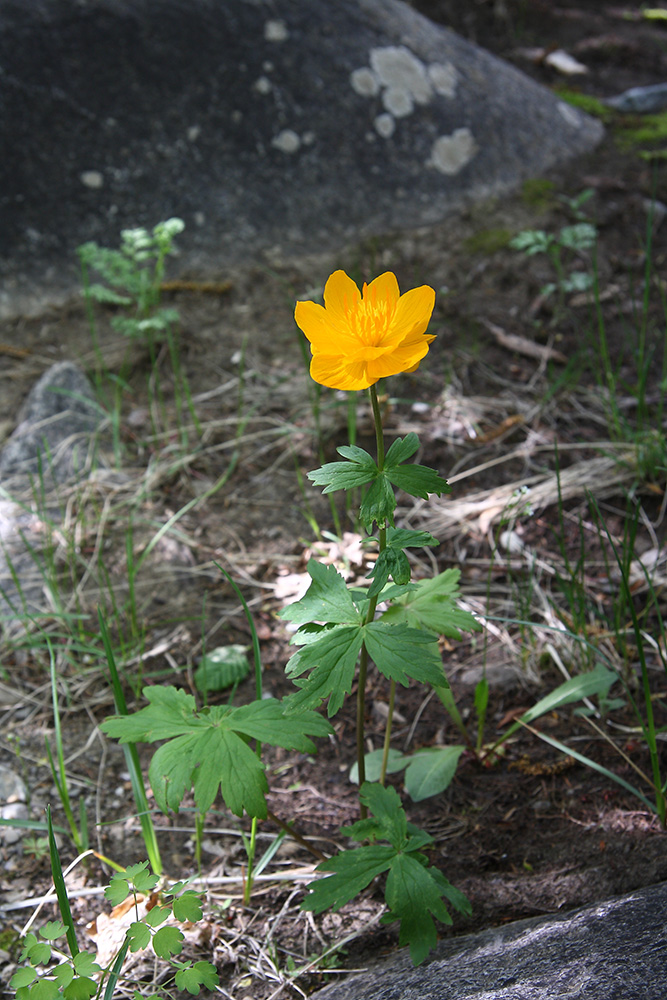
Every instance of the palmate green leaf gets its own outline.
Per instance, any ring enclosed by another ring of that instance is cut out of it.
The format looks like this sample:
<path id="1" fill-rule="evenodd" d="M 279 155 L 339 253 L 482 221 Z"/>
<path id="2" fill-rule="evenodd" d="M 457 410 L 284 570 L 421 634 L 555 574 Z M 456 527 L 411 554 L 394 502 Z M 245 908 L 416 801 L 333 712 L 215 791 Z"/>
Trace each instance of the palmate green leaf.
<path id="1" fill-rule="evenodd" d="M 451 488 L 448 483 L 433 470 L 427 467 L 415 464 L 407 465 L 402 464 L 417 451 L 419 446 L 419 440 L 416 434 L 410 433 L 404 439 L 398 438 L 392 444 L 386 455 L 383 471 L 393 485 L 398 487 L 413 496 L 427 499 L 429 494 L 434 493 L 440 495 L 451 492 Z"/>
<path id="2" fill-rule="evenodd" d="M 175 918 L 183 923 L 187 921 L 195 923 L 202 918 L 203 913 L 200 896 L 192 890 L 188 890 L 180 896 L 173 899 L 173 910 Z"/>
<path id="3" fill-rule="evenodd" d="M 73 959 L 74 969 L 79 976 L 87 976 L 91 977 L 103 970 L 95 960 L 95 955 L 89 952 L 79 952 Z"/>
<path id="4" fill-rule="evenodd" d="M 62 990 L 65 1000 L 89 1000 L 89 998 L 94 997 L 98 990 L 98 985 L 91 977 L 79 976 L 74 978 L 70 984 Z"/>
<path id="5" fill-rule="evenodd" d="M 360 613 L 353 601 L 344 579 L 333 566 L 325 566 L 311 558 L 308 564 L 307 570 L 313 581 L 304 597 L 300 600 L 288 606 L 279 613 L 279 617 L 299 625 L 312 622 L 324 622 L 334 624 L 347 624 L 360 622 Z"/>
<path id="6" fill-rule="evenodd" d="M 418 849 L 433 841 L 429 835 L 409 825 L 396 790 L 365 782 L 359 796 L 374 815 L 344 830 L 356 839 L 384 839 L 390 841 L 388 846 L 374 843 L 346 851 L 318 866 L 317 871 L 328 873 L 327 877 L 309 885 L 310 893 L 301 907 L 318 913 L 328 908 L 337 910 L 370 884 L 373 879 L 384 872 L 388 872 L 385 895 L 389 911 L 382 922 L 400 921 L 399 944 L 409 944 L 413 964 L 421 963 L 437 941 L 433 918 L 452 923 L 445 901 L 464 912 L 469 912 L 469 904 L 464 895 L 452 887 L 438 870 L 427 866 L 427 859 Z"/>
<path id="7" fill-rule="evenodd" d="M 401 623 L 389 624 L 381 619 L 364 626 L 364 638 L 369 655 L 383 674 L 404 686 L 408 686 L 410 678 L 438 687 L 448 685 L 443 669 L 441 656 L 437 642 L 431 633 Z"/>
<path id="8" fill-rule="evenodd" d="M 315 485 L 324 486 L 323 494 L 329 493 L 343 489 L 347 490 L 359 487 L 373 481 L 378 476 L 378 466 L 370 454 L 357 446 L 342 446 L 336 450 L 348 461 L 329 463 L 318 469 L 308 473 L 308 477 Z"/>
<path id="9" fill-rule="evenodd" d="M 130 951 L 134 953 L 147 947 L 151 940 L 151 933 L 147 925 L 142 921 L 133 921 L 127 929 L 126 935 L 129 945 Z"/>
<path id="10" fill-rule="evenodd" d="M 414 965 L 421 964 L 438 941 L 433 917 L 447 924 L 452 924 L 452 919 L 442 898 L 439 885 L 432 875 L 432 869 L 425 866 L 416 855 L 401 853 L 394 857 L 387 879 L 385 898 L 390 912 L 381 919 L 384 924 L 400 920 L 399 945 L 409 945 L 411 959 Z"/>
<path id="11" fill-rule="evenodd" d="M 243 645 L 235 644 L 213 649 L 205 654 L 193 676 L 195 686 L 199 692 L 219 691 L 238 683 L 245 678 L 250 671 L 250 665 L 247 654 L 248 647 Z"/>
<path id="12" fill-rule="evenodd" d="M 386 623 L 404 623 L 416 629 L 424 629 L 436 635 L 441 635 L 461 640 L 461 631 L 481 631 L 481 626 L 473 615 L 457 606 L 459 569 L 449 569 L 434 577 L 419 582 L 406 594 L 397 598 L 394 604 L 382 615 L 380 620 Z"/>
<path id="13" fill-rule="evenodd" d="M 125 741 L 153 741 L 167 734 L 172 738 L 155 752 L 149 770 L 149 779 L 159 807 L 165 812 L 178 809 L 186 791 L 193 786 L 196 805 L 203 814 L 211 807 L 219 788 L 228 807 L 240 817 L 245 809 L 250 816 L 267 817 L 265 795 L 268 788 L 263 766 L 248 745 L 248 740 L 253 738 L 269 744 L 307 752 L 316 749 L 308 735 L 329 735 L 330 725 L 314 712 L 303 711 L 286 714 L 284 706 L 275 699 L 267 699 L 236 708 L 216 706 L 197 712 L 193 697 L 173 688 L 149 687 L 144 692 L 152 704 L 134 715 L 110 719 L 104 724 L 107 731 Z"/>
<path id="14" fill-rule="evenodd" d="M 350 693 L 354 679 L 357 660 L 363 643 L 364 630 L 362 625 L 350 626 L 340 625 L 324 632 L 321 637 L 302 648 L 287 664 L 287 673 L 301 689 L 284 700 L 288 712 L 300 711 L 317 708 L 324 699 L 329 698 L 328 717 L 335 715 L 342 705 L 346 695 Z M 312 671 L 307 680 L 297 678 L 308 670 Z"/>

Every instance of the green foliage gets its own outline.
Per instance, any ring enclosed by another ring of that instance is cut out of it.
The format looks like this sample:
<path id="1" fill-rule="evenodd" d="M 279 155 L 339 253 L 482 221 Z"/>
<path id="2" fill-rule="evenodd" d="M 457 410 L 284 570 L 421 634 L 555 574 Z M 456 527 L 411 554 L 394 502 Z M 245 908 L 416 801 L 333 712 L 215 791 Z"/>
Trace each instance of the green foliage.
<path id="1" fill-rule="evenodd" d="M 597 228 L 589 222 L 579 221 L 574 224 L 563 227 L 555 235 L 542 230 L 525 230 L 521 232 L 510 241 L 509 247 L 530 256 L 543 253 L 549 258 L 555 273 L 555 281 L 548 283 L 541 288 L 541 296 L 546 299 L 555 292 L 558 294 L 558 316 L 563 312 L 565 294 L 590 290 L 594 284 L 593 274 L 587 271 L 574 270 L 567 273 L 563 257 L 584 254 L 595 246 L 597 238 Z"/>
<path id="2" fill-rule="evenodd" d="M 396 598 L 394 602 L 383 614 L 381 620 L 387 623 L 403 622 L 415 629 L 422 629 L 434 634 L 460 640 L 462 631 L 481 631 L 481 625 L 474 616 L 457 605 L 459 570 L 452 568 L 432 578 L 420 581 L 405 594 Z"/>
<path id="3" fill-rule="evenodd" d="M 157 903 L 143 917 L 131 923 L 111 965 L 104 969 L 96 961 L 93 953 L 77 950 L 70 959 L 38 974 L 37 967 L 47 967 L 52 959 L 51 943 L 66 935 L 66 925 L 59 920 L 47 922 L 39 931 L 39 935 L 29 931 L 25 936 L 19 961 L 27 964 L 17 970 L 10 980 L 10 985 L 16 992 L 16 1000 L 55 1000 L 58 996 L 70 1000 L 86 1000 L 101 993 L 106 979 L 105 997 L 112 995 L 127 951 L 136 952 L 150 946 L 156 956 L 173 965 L 177 985 L 195 995 L 204 987 L 213 991 L 219 982 L 216 970 L 209 962 L 177 962 L 172 958 L 183 950 L 184 935 L 179 928 L 166 922 L 172 914 L 178 920 L 199 920 L 203 914 L 199 894 L 185 888 L 186 883 L 180 881 L 162 895 L 164 900 L 171 900 L 171 904 Z M 106 901 L 115 906 L 132 896 L 136 907 L 138 894 L 149 895 L 157 890 L 159 880 L 144 861 L 115 874 L 105 890 Z"/>
<path id="4" fill-rule="evenodd" d="M 193 677 L 196 689 L 201 692 L 218 691 L 236 685 L 250 673 L 250 665 L 247 654 L 247 646 L 233 644 L 227 646 L 214 649 L 204 655 Z"/>
<path id="5" fill-rule="evenodd" d="M 318 866 L 317 871 L 332 874 L 309 885 L 311 892 L 302 904 L 303 908 L 318 913 L 330 908 L 336 911 L 356 896 L 378 876 L 386 873 L 385 898 L 389 910 L 382 922 L 400 921 L 399 944 L 409 946 L 413 964 L 420 964 L 438 941 L 433 917 L 447 924 L 453 922 L 444 900 L 462 913 L 471 913 L 467 898 L 452 886 L 437 869 L 428 866 L 428 860 L 421 850 L 432 842 L 432 837 L 408 823 L 396 790 L 367 782 L 360 789 L 360 798 L 372 815 L 343 830 L 354 840 L 369 843 L 342 853 Z"/>
<path id="6" fill-rule="evenodd" d="M 312 482 L 325 487 L 324 493 L 370 485 L 361 503 L 360 514 L 362 522 L 369 532 L 375 521 L 381 527 L 392 525 L 396 501 L 393 487 L 397 487 L 410 495 L 425 499 L 431 494 L 441 495 L 452 491 L 449 484 L 432 469 L 416 464 L 404 465 L 418 449 L 419 441 L 416 434 L 410 433 L 404 438 L 396 438 L 387 453 L 381 470 L 370 454 L 357 446 L 343 446 L 337 450 L 347 461 L 326 464 L 308 475 Z"/>
<path id="7" fill-rule="evenodd" d="M 117 316 L 112 319 L 112 324 L 120 333 L 131 338 L 156 339 L 163 335 L 172 324 L 178 320 L 178 313 L 172 309 L 159 308 L 160 292 L 166 257 L 174 253 L 173 238 L 185 229 L 182 220 L 173 218 L 155 225 L 151 233 L 141 227 L 121 231 L 121 246 L 119 250 L 101 247 L 92 241 L 77 248 L 85 276 L 90 270 L 97 271 L 106 284 L 84 282 L 86 294 L 91 300 L 131 310 L 132 314 Z"/>
<path id="8" fill-rule="evenodd" d="M 511 232 L 504 228 L 482 229 L 466 239 L 464 243 L 465 250 L 472 254 L 479 253 L 489 255 L 493 254 L 507 247 L 512 237 Z"/>
<path id="9" fill-rule="evenodd" d="M 563 87 L 556 88 L 557 95 L 563 100 L 582 111 L 601 120 L 603 123 L 608 124 L 614 120 L 615 114 L 611 109 L 600 100 L 592 95 L 586 94 Z"/>
<path id="10" fill-rule="evenodd" d="M 143 690 L 149 705 L 132 715 L 108 718 L 101 726 L 103 731 L 125 743 L 169 740 L 154 754 L 149 770 L 149 778 L 158 806 L 165 812 L 178 809 L 186 792 L 193 787 L 197 809 L 204 814 L 211 808 L 219 787 L 226 805 L 239 817 L 245 811 L 251 816 L 265 818 L 267 813 L 266 796 L 268 788 L 264 765 L 248 744 L 250 739 L 307 753 L 315 749 L 308 735 L 323 736 L 331 732 L 330 726 L 320 716 L 308 711 L 286 713 L 283 706 L 274 698 L 239 707 L 214 706 L 198 710 L 193 696 L 177 688 L 152 686 Z"/>

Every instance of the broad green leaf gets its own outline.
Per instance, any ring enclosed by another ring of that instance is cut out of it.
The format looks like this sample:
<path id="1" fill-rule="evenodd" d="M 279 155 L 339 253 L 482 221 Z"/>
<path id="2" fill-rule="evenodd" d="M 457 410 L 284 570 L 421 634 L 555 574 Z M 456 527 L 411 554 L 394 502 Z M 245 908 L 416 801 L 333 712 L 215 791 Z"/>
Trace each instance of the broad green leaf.
<path id="1" fill-rule="evenodd" d="M 200 896 L 192 890 L 188 890 L 178 897 L 173 900 L 173 909 L 174 915 L 178 920 L 183 922 L 188 921 L 194 923 L 201 919 L 203 913 Z"/>
<path id="2" fill-rule="evenodd" d="M 405 774 L 405 787 L 413 801 L 417 802 L 439 794 L 448 787 L 456 772 L 459 759 L 465 748 L 464 746 L 457 745 L 431 748 L 414 754 Z"/>
<path id="3" fill-rule="evenodd" d="M 523 723 L 530 723 L 538 718 L 567 704 L 581 700 L 587 697 L 600 696 L 606 698 L 611 687 L 618 679 L 617 673 L 607 670 L 602 664 L 597 664 L 592 671 L 586 672 L 569 679 L 539 701 L 516 721 L 505 734 L 504 739 L 520 728 Z"/>
<path id="4" fill-rule="evenodd" d="M 393 847 L 399 850 L 403 848 L 407 840 L 407 819 L 398 794 L 394 788 L 381 786 L 380 784 L 367 781 L 362 786 L 360 792 L 360 799 L 367 807 L 383 831 L 384 839 L 389 840 Z"/>
<path id="5" fill-rule="evenodd" d="M 127 930 L 126 935 L 129 942 L 130 951 L 134 953 L 147 947 L 151 939 L 151 933 L 147 925 L 142 921 L 133 921 Z"/>
<path id="6" fill-rule="evenodd" d="M 329 718 L 338 712 L 353 684 L 357 660 L 363 641 L 364 628 L 360 626 L 339 626 L 324 633 L 320 639 L 298 651 L 298 662 L 294 664 L 295 656 L 288 662 L 287 671 L 293 678 L 310 670 L 310 675 L 307 680 L 294 680 L 301 690 L 286 699 L 287 711 L 292 712 L 316 708 L 325 698 L 329 697 L 328 712 Z"/>
<path id="7" fill-rule="evenodd" d="M 364 758 L 365 766 L 366 781 L 371 782 L 377 782 L 380 776 L 384 750 L 380 749 L 366 754 Z M 405 768 L 411 759 L 411 757 L 406 757 L 399 751 L 390 747 L 388 756 L 387 769 L 386 773 L 389 774 L 397 773 Z M 350 771 L 349 778 L 352 783 L 359 784 L 358 762 L 355 762 Z"/>
<path id="8" fill-rule="evenodd" d="M 444 923 L 451 924 L 452 919 L 441 897 L 441 891 L 429 868 L 425 867 L 415 855 L 399 854 L 394 858 L 388 875 L 385 896 L 390 912 L 382 919 L 383 924 L 400 919 L 399 945 L 409 945 L 411 958 L 414 965 L 420 964 L 437 942 L 436 929 L 431 915 Z"/>
<path id="9" fill-rule="evenodd" d="M 323 879 L 308 884 L 311 891 L 302 903 L 302 908 L 317 913 L 330 909 L 337 911 L 371 883 L 375 877 L 388 869 L 396 852 L 392 846 L 374 845 L 347 850 L 319 865 L 315 871 L 335 873 Z"/>
<path id="10" fill-rule="evenodd" d="M 343 578 L 333 566 L 325 566 L 311 558 L 307 568 L 313 581 L 304 597 L 281 611 L 278 617 L 299 625 L 315 621 L 336 624 L 347 624 L 360 622 L 360 614 L 354 603 Z"/>
<path id="11" fill-rule="evenodd" d="M 387 530 L 386 542 L 387 546 L 399 549 L 434 546 L 439 544 L 439 540 L 427 531 L 419 530 L 401 529 L 391 528 Z"/>
<path id="12" fill-rule="evenodd" d="M 457 606 L 459 569 L 449 569 L 434 577 L 419 582 L 405 595 L 396 599 L 395 603 L 382 615 L 381 620 L 385 622 L 403 622 L 416 629 L 424 629 L 438 635 L 442 635 L 461 640 L 461 631 L 478 631 L 482 628 L 473 615 Z"/>
<path id="13" fill-rule="evenodd" d="M 162 958 L 167 960 L 173 955 L 179 954 L 183 947 L 184 936 L 178 928 L 170 925 L 160 928 L 153 937 L 152 944 L 155 954 Z"/>
<path id="14" fill-rule="evenodd" d="M 246 677 L 251 669 L 247 654 L 248 646 L 233 644 L 228 646 L 219 647 L 207 653 L 202 659 L 193 676 L 195 686 L 199 692 L 219 691 L 238 683 Z"/>
<path id="15" fill-rule="evenodd" d="M 74 969 L 78 975 L 83 976 L 91 977 L 102 971 L 102 970 L 95 960 L 96 956 L 88 952 L 80 952 L 73 958 Z"/>
<path id="16" fill-rule="evenodd" d="M 379 554 L 372 572 L 368 574 L 374 580 L 368 591 L 369 598 L 379 595 L 391 577 L 397 585 L 404 585 L 410 582 L 411 574 L 411 568 L 408 560 L 403 551 L 388 547 L 379 553 Z"/>
<path id="17" fill-rule="evenodd" d="M 210 991 L 215 991 L 219 982 L 219 978 L 216 969 L 211 963 L 204 961 L 197 961 L 193 965 L 183 969 L 176 973 L 175 979 L 175 983 L 178 989 L 185 990 L 195 996 L 199 993 L 202 986 Z"/>
<path id="18" fill-rule="evenodd" d="M 435 686 L 442 686 L 447 683 L 443 670 L 441 656 L 437 642 L 431 633 L 402 624 L 386 624 L 383 618 L 364 626 L 363 634 L 369 656 L 384 675 L 407 687 L 411 678 Z"/>
<path id="19" fill-rule="evenodd" d="M 35 935 L 29 935 L 31 941 L 29 945 L 27 940 L 20 957 L 21 962 L 28 959 L 32 965 L 46 965 L 50 961 L 51 955 L 51 946 L 46 942 L 42 942 L 38 941 Z"/>

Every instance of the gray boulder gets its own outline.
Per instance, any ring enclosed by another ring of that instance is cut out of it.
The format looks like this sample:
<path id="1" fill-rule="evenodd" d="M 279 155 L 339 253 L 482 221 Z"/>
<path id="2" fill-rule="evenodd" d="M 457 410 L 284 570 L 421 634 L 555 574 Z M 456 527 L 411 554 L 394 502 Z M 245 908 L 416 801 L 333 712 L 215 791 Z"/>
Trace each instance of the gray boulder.
<path id="1" fill-rule="evenodd" d="M 208 270 L 266 255 L 288 256 L 334 248 L 364 235 L 434 223 L 466 201 L 504 192 L 574 155 L 593 148 L 603 128 L 503 62 L 431 22 L 397 0 L 123 0 L 0 0 L 0 125 L 5 147 L 0 163 L 0 284 L 0 314 L 78 283 L 75 248 L 87 239 L 116 246 L 120 229 L 182 216 L 188 228 L 180 241 L 183 266 Z"/>
<path id="2" fill-rule="evenodd" d="M 314 993 L 312 1000 L 502 1000 L 662 1000 L 666 994 L 667 954 L 667 882 L 558 917 L 535 918 L 440 943 L 427 964 L 413 969 L 406 953 L 393 961 L 375 965 L 369 973 L 353 977 Z"/>

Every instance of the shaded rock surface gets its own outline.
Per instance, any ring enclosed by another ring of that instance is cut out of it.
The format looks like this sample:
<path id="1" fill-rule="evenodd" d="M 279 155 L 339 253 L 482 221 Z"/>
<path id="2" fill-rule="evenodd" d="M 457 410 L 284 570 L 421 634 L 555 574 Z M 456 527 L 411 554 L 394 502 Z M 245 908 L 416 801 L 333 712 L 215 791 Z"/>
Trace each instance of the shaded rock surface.
<path id="1" fill-rule="evenodd" d="M 177 214 L 188 226 L 180 241 L 183 266 L 210 269 L 261 256 L 280 257 L 331 248 L 368 234 L 431 224 L 467 201 L 504 191 L 597 143 L 602 128 L 511 67 L 395 0 L 143 0 L 31 0 L 0 0 L 0 128 L 6 139 L 0 170 L 0 274 L 4 280 L 0 311 L 10 312 L 78 282 L 75 248 L 91 238 L 116 247 L 122 227 L 153 224 Z"/>
<path id="2" fill-rule="evenodd" d="M 53 605 L 53 595 L 49 595 L 49 559 L 44 559 L 44 550 L 54 550 L 54 530 L 62 517 L 63 507 L 53 495 L 54 486 L 81 478 L 87 473 L 96 434 L 101 424 L 102 413 L 95 402 L 92 389 L 84 373 L 72 362 L 61 362 L 52 366 L 33 387 L 18 415 L 18 425 L 0 453 L 0 625 L 12 632 L 22 628 L 23 618 Z"/>
<path id="3" fill-rule="evenodd" d="M 406 953 L 394 961 L 376 965 L 368 974 L 353 977 L 314 993 L 316 1000 L 502 1000 L 659 1000 L 665 995 L 665 971 L 667 967 L 667 882 L 562 916 L 531 919 L 440 943 L 427 964 L 414 969 Z"/>

